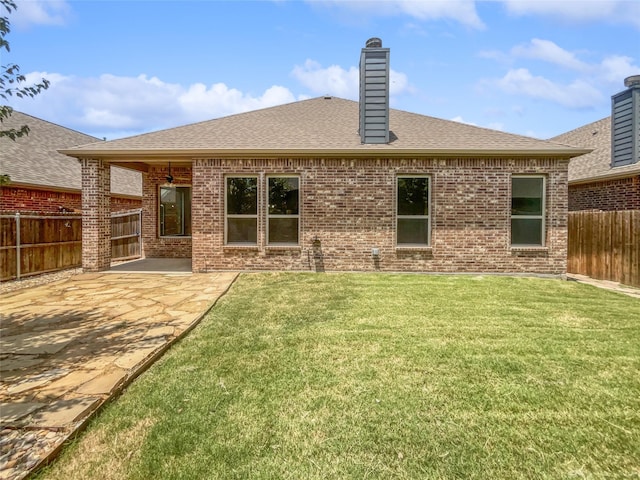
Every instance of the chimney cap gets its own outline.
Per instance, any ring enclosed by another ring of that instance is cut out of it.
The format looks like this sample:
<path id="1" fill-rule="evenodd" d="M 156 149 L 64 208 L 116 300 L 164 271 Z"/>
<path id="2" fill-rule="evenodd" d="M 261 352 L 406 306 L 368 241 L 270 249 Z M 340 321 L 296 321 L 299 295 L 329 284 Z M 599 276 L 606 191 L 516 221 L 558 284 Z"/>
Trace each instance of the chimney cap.
<path id="1" fill-rule="evenodd" d="M 635 75 L 625 78 L 624 83 L 625 86 L 630 88 L 633 87 L 640 87 L 640 75 Z"/>
<path id="2" fill-rule="evenodd" d="M 380 38 L 376 37 L 372 37 L 366 41 L 366 48 L 381 48 L 382 46 L 382 41 Z"/>

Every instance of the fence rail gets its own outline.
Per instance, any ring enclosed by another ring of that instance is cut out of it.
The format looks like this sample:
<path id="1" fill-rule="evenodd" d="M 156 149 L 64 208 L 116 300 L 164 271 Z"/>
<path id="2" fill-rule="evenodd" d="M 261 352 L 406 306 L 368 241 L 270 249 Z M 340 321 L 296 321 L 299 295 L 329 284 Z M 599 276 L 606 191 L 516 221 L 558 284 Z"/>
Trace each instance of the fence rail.
<path id="1" fill-rule="evenodd" d="M 9 215 L 0 215 L 0 281 L 8 280 L 70 268 L 82 266 L 82 217 L 77 215 L 22 215 L 18 213 Z M 141 210 L 111 214 L 112 240 L 112 260 L 122 260 L 141 257 Z"/>
<path id="2" fill-rule="evenodd" d="M 628 285 L 640 287 L 640 210 L 628 210 L 626 211 L 608 211 L 604 212 L 594 211 L 569 212 L 568 227 L 568 273 L 575 273 L 589 276 L 596 279 L 616 281 Z"/>

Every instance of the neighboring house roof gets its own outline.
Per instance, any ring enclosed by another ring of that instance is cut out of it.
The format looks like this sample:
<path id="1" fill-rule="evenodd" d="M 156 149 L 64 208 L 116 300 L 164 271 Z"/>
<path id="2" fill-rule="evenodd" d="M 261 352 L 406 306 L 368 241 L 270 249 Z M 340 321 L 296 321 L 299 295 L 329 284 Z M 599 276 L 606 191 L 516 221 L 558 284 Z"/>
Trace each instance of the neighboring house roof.
<path id="1" fill-rule="evenodd" d="M 359 109 L 357 102 L 333 97 L 320 97 L 142 135 L 69 149 L 61 150 L 65 154 L 79 157 L 90 155 L 114 160 L 133 161 L 167 160 L 212 155 L 219 157 L 306 155 L 340 156 L 401 155 L 522 155 L 529 154 L 574 157 L 587 151 L 553 143 L 393 109 L 390 110 L 390 144 L 362 144 L 358 135 Z"/>
<path id="2" fill-rule="evenodd" d="M 583 183 L 625 177 L 640 174 L 640 163 L 611 168 L 611 117 L 607 117 L 552 138 L 549 140 L 559 143 L 592 149 L 592 152 L 572 159 L 569 166 L 569 183 Z"/>
<path id="3" fill-rule="evenodd" d="M 13 185 L 66 190 L 81 191 L 81 166 L 78 161 L 59 153 L 59 149 L 98 142 L 103 143 L 100 139 L 43 120 L 14 110 L 11 116 L 0 125 L 1 129 L 19 128 L 23 125 L 29 125 L 29 135 L 13 140 L 7 137 L 0 137 L 0 173 L 9 175 Z M 111 173 L 111 190 L 113 194 L 125 196 L 142 197 L 142 181 L 140 172 L 112 166 Z"/>

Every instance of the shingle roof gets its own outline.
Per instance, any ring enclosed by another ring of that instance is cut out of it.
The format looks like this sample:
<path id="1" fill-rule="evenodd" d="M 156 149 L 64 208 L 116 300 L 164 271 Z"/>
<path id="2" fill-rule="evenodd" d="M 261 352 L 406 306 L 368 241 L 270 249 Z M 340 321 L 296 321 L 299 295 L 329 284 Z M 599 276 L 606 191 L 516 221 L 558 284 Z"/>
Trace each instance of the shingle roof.
<path id="1" fill-rule="evenodd" d="M 433 154 L 485 155 L 492 154 L 544 154 L 570 157 L 578 155 L 585 151 L 550 142 L 472 126 L 393 109 L 390 112 L 391 143 L 381 145 L 362 145 L 357 131 L 359 110 L 357 102 L 333 97 L 320 97 L 151 133 L 62 151 L 73 156 L 94 155 L 115 158 L 169 158 L 179 155 L 196 157 L 200 155 L 234 156 L 256 154 L 343 155 L 356 155 Z"/>
<path id="2" fill-rule="evenodd" d="M 78 161 L 65 155 L 58 153 L 59 149 L 98 142 L 103 143 L 99 139 L 46 121 L 14 110 L 11 116 L 1 124 L 1 129 L 17 128 L 26 124 L 30 129 L 29 135 L 13 140 L 0 136 L 0 173 L 9 175 L 13 184 L 75 190 L 81 191 L 81 167 Z M 112 166 L 111 185 L 112 194 L 142 197 L 142 180 L 139 172 Z"/>
<path id="3" fill-rule="evenodd" d="M 597 121 L 583 126 L 550 139 L 554 142 L 592 149 L 592 152 L 572 159 L 569 165 L 569 182 L 582 183 L 587 181 L 640 174 L 640 163 L 612 168 L 611 164 L 611 117 L 607 117 Z"/>

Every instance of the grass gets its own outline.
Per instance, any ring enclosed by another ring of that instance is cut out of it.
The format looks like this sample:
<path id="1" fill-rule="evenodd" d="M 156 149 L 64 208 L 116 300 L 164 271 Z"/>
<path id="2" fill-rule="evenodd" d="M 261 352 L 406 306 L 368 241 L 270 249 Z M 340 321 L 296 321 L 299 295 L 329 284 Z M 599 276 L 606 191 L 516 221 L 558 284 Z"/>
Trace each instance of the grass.
<path id="1" fill-rule="evenodd" d="M 109 405 L 51 467 L 40 473 L 39 478 L 90 479 L 241 479 L 397 479 L 640 478 L 640 300 L 580 284 L 546 279 L 495 277 L 347 274 L 278 274 L 243 274 L 229 292 L 194 331 Z"/>

